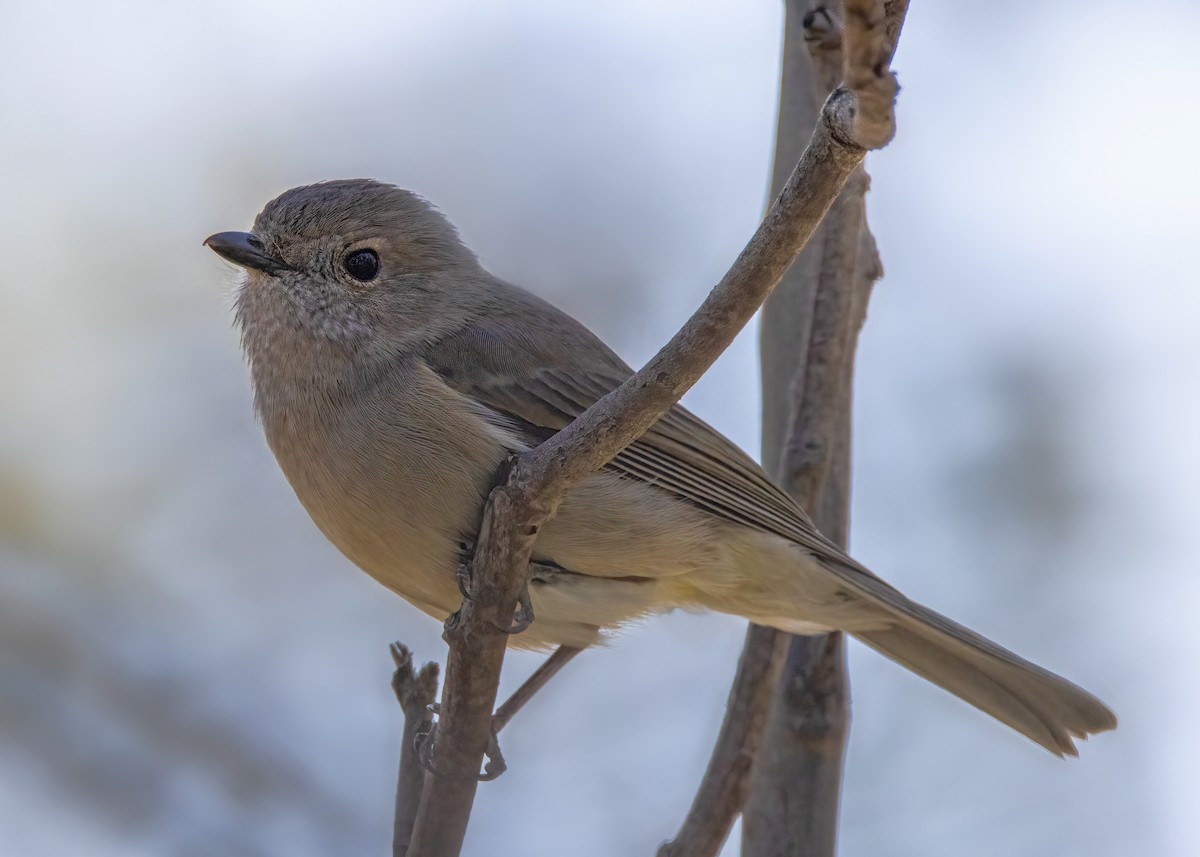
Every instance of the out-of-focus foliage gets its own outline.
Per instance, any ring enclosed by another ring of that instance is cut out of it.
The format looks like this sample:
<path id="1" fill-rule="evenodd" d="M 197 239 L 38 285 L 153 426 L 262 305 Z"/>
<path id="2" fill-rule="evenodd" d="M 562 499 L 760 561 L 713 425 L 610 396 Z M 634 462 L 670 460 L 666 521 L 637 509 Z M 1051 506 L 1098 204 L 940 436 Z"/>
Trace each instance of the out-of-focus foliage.
<path id="1" fill-rule="evenodd" d="M 770 2 L 507 3 L 132 3 L 6 4 L 0 10 L 0 298 L 0 850 L 11 855 L 309 855 L 386 853 L 398 732 L 385 645 L 400 637 L 425 658 L 442 657 L 439 628 L 360 574 L 323 541 L 295 502 L 258 434 L 228 312 L 234 273 L 199 244 L 211 232 L 245 227 L 263 201 L 294 183 L 365 174 L 423 191 L 453 218 L 489 266 L 566 306 L 637 363 L 663 341 L 725 269 L 761 212 L 772 137 L 781 8 Z M 1124 724 L 1064 765 L 871 654 L 853 651 L 855 714 L 844 807 L 844 854 L 1194 854 L 1200 741 L 1196 733 L 1198 424 L 1195 243 L 1200 181 L 1196 158 L 1176 145 L 1200 135 L 1200 61 L 1191 45 L 1200 14 L 1190 2 L 1016 4 L 915 3 L 897 62 L 903 84 L 898 140 L 872 162 L 871 217 L 889 276 L 877 289 L 859 360 L 854 541 L 857 554 L 911 593 L 1082 682 L 1114 705 Z M 729 617 L 668 616 L 580 659 L 504 734 L 511 772 L 481 791 L 467 849 L 474 854 L 645 854 L 675 829 L 706 760 L 742 634 Z M 701 414 L 753 451 L 757 427 L 752 331 L 688 399 Z M 511 688 L 536 660 L 515 654 L 505 681 Z"/>

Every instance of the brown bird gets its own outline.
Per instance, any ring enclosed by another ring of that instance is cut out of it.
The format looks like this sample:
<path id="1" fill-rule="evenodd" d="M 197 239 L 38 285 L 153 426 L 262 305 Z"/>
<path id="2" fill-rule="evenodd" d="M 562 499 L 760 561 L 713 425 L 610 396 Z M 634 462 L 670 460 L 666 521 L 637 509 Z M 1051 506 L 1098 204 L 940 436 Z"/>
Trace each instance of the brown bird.
<path id="1" fill-rule="evenodd" d="M 369 180 L 346 180 L 292 189 L 266 205 L 250 233 L 220 232 L 205 244 L 247 271 L 237 299 L 237 316 L 252 374 L 257 412 L 282 470 L 317 526 L 351 561 L 425 612 L 441 620 L 460 605 L 456 574 L 462 551 L 477 534 L 483 505 L 498 469 L 509 455 L 539 444 L 632 374 L 631 368 L 583 325 L 546 302 L 488 273 L 443 216 L 412 192 Z M 590 646 L 607 630 L 667 610 L 707 608 L 801 635 L 841 630 L 1008 725 L 1057 755 L 1076 754 L 1073 739 L 1113 728 L 1117 719 L 1095 696 L 904 596 L 821 535 L 803 511 L 745 452 L 678 405 L 606 467 L 573 488 L 538 537 L 530 593 L 535 621 L 512 641 L 522 647 Z"/>

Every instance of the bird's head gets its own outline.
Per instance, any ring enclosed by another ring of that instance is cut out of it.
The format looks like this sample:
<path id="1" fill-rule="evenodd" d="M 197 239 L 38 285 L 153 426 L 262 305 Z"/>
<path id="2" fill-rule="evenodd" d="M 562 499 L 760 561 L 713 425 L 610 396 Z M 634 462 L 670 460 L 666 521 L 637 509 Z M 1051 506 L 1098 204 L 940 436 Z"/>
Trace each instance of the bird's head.
<path id="1" fill-rule="evenodd" d="M 329 181 L 291 189 L 268 203 L 256 218 L 251 232 L 223 232 L 210 236 L 204 243 L 225 259 L 244 269 L 246 276 L 238 296 L 238 318 L 245 336 L 253 336 L 256 328 L 284 325 L 318 340 L 350 346 L 397 347 L 434 334 L 454 316 L 456 288 L 480 274 L 479 263 L 444 216 L 415 193 L 368 179 Z"/>

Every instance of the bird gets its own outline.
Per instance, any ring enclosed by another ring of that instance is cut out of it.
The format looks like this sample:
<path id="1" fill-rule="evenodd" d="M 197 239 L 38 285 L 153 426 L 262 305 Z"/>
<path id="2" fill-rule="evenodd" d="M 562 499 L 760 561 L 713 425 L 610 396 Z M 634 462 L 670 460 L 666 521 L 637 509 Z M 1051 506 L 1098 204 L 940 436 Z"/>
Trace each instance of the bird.
<path id="1" fill-rule="evenodd" d="M 442 620 L 462 604 L 457 569 L 479 530 L 483 506 L 500 468 L 513 456 L 539 445 L 632 375 L 633 369 L 583 324 L 543 299 L 488 272 L 446 217 L 419 194 L 371 179 L 345 179 L 292 188 L 266 204 L 248 232 L 221 232 L 204 244 L 243 270 L 234 310 L 252 380 L 254 408 L 279 467 L 316 526 L 351 562 L 425 613 Z M 1058 756 L 1077 755 L 1075 740 L 1116 727 L 1115 714 L 1089 692 L 902 594 L 821 534 L 804 511 L 749 455 L 682 406 L 677 405 L 603 468 L 572 487 L 536 537 L 528 593 L 534 620 L 509 643 L 520 648 L 589 647 L 636 620 L 677 609 L 716 611 L 797 635 L 841 631 L 988 714 Z"/>

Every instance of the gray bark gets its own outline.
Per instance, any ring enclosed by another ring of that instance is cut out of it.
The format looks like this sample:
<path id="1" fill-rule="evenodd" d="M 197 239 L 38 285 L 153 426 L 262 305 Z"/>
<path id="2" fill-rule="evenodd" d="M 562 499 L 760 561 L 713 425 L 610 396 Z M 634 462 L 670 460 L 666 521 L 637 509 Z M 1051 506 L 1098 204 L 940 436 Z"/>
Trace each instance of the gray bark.
<path id="1" fill-rule="evenodd" d="M 805 504 L 819 530 L 845 548 L 849 529 L 851 429 L 854 354 L 872 284 L 883 274 L 865 218 L 866 175 L 860 170 L 838 199 L 819 232 L 765 306 L 760 344 L 764 407 L 763 446 L 765 460 L 777 474 L 781 485 Z M 849 684 L 843 635 L 792 638 L 753 770 L 743 817 L 744 856 L 835 855 L 844 757 L 850 718 Z M 860 72 L 865 28 L 873 23 L 865 3 L 823 4 L 808 10 L 788 3 L 775 180 L 779 181 L 780 158 L 799 130 L 784 123 L 808 120 L 803 111 L 786 105 L 810 103 L 812 94 L 833 88 L 841 75 L 851 84 Z M 893 51 L 907 4 L 893 2 L 886 12 L 885 33 Z M 888 127 L 870 131 L 886 139 L 892 130 Z"/>

